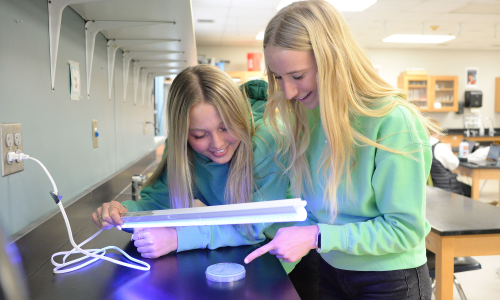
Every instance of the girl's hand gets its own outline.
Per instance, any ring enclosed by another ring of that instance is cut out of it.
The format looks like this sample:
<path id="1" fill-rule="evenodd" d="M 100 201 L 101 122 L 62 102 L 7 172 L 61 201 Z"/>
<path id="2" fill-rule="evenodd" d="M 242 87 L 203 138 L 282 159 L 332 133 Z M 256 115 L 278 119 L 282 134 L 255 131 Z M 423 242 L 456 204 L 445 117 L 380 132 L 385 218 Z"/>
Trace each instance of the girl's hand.
<path id="1" fill-rule="evenodd" d="M 134 233 L 132 238 L 137 249 L 141 256 L 145 258 L 157 258 L 164 255 L 176 250 L 178 245 L 177 240 L 177 232 L 175 228 L 163 227 L 156 227 L 154 228 L 134 228 Z"/>
<path id="2" fill-rule="evenodd" d="M 122 224 L 123 226 L 123 222 L 120 216 L 120 213 L 124 213 L 129 212 L 123 205 L 116 201 L 112 201 L 108 203 L 105 203 L 100 207 L 92 214 L 92 218 L 95 224 L 100 228 L 106 230 L 116 226 L 120 230 Z"/>
<path id="3" fill-rule="evenodd" d="M 286 262 L 294 262 L 307 254 L 312 249 L 316 249 L 316 237 L 319 231 L 319 226 L 313 225 L 301 227 L 296 226 L 281 228 L 278 231 L 275 237 L 272 241 L 249 254 L 243 261 L 247 264 L 251 262 L 251 261 L 267 252 Z"/>

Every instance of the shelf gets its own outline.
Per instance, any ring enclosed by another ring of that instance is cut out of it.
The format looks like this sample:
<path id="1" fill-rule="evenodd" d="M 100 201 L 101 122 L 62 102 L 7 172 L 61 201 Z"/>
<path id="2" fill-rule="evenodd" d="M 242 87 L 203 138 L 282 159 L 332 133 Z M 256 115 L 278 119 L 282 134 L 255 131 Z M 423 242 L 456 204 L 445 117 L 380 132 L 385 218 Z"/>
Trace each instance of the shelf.
<path id="1" fill-rule="evenodd" d="M 409 85 L 408 88 L 427 88 L 427 85 Z"/>
<path id="2" fill-rule="evenodd" d="M 141 60 L 156 61 L 158 67 L 163 66 L 166 62 L 175 61 L 174 65 L 169 64 L 169 68 L 165 67 L 155 69 L 143 66 L 133 69 L 142 76 L 135 75 L 133 80 L 142 80 L 141 84 L 143 88 L 141 94 L 143 105 L 146 98 L 146 93 L 155 77 L 178 72 L 188 66 L 197 65 L 196 50 L 190 2 L 180 1 L 176 2 L 160 0 L 145 0 L 141 1 L 127 0 L 118 1 L 96 0 L 52 0 L 48 2 L 49 18 L 49 39 L 51 66 L 51 76 L 52 92 L 55 88 L 55 74 L 62 12 L 68 5 L 85 20 L 86 46 L 86 58 L 87 94 L 89 98 L 95 38 L 99 32 L 108 40 L 108 98 L 111 99 L 116 50 L 120 47 L 123 52 L 124 74 L 124 92 L 123 101 L 125 101 L 127 78 L 131 60 L 138 61 L 139 51 L 143 57 L 145 52 L 151 52 L 150 57 Z M 137 99 L 137 89 L 134 89 L 134 104 Z M 138 86 L 139 82 L 134 82 L 134 86 Z"/>
<path id="3" fill-rule="evenodd" d="M 454 88 L 440 88 L 438 89 L 434 90 L 437 92 L 454 92 Z"/>

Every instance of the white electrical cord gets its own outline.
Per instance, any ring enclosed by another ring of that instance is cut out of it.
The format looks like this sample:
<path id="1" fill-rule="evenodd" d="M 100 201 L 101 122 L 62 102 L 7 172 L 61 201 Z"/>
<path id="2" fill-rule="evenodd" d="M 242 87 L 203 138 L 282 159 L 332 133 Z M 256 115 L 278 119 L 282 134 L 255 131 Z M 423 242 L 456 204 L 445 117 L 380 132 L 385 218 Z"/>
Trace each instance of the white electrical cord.
<path id="1" fill-rule="evenodd" d="M 102 232 L 102 229 L 97 232 L 92 236 L 80 244 L 78 245 L 74 242 L 72 233 L 66 213 L 61 201 L 56 201 L 59 207 L 65 221 L 68 233 L 69 239 L 74 248 L 69 251 L 65 251 L 54 253 L 51 258 L 52 263 L 55 267 L 53 273 L 58 274 L 71 272 L 84 267 L 100 259 L 102 259 L 124 266 L 140 270 L 149 271 L 150 269 L 150 265 L 144 262 L 130 256 L 120 248 L 113 246 L 109 246 L 99 249 L 91 249 L 85 250 L 80 247 L 82 246 Z M 40 161 L 23 153 L 17 154 L 9 151 L 7 160 L 11 162 L 15 160 L 19 162 L 25 160 L 30 159 L 38 163 L 46 173 L 50 180 L 53 187 L 53 192 L 58 198 L 59 196 L 58 191 L 55 183 L 49 172 Z M 115 249 L 121 253 L 130 260 L 144 266 L 139 266 L 113 259 L 105 256 L 107 249 Z M 78 253 L 86 255 L 77 259 L 66 262 L 66 259 L 69 255 Z M 78 265 L 72 268 L 65 268 L 68 266 L 89 258 L 89 257 L 93 257 L 93 259 Z M 64 255 L 62 263 L 57 263 L 54 258 L 61 255 Z"/>

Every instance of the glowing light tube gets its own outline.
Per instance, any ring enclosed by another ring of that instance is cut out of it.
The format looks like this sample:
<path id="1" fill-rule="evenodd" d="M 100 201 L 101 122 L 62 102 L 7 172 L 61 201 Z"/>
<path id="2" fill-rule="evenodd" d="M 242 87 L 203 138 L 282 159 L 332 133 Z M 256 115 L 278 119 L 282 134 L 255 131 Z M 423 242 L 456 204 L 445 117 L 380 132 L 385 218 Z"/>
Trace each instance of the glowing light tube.
<path id="1" fill-rule="evenodd" d="M 303 221 L 307 218 L 307 213 L 305 209 L 307 202 L 300 199 L 301 198 L 236 204 L 189 208 L 158 210 L 151 211 L 129 212 L 121 214 L 122 219 L 124 222 L 122 228 L 163 227 L 195 226 L 212 225 L 228 225 L 241 224 L 291 222 Z"/>

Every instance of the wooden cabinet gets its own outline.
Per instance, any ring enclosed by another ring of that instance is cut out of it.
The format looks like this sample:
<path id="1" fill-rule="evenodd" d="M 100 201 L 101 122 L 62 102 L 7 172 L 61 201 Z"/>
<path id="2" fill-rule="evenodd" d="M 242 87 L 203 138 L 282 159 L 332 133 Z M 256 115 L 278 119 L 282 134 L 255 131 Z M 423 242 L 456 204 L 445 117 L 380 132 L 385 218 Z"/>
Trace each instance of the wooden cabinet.
<path id="1" fill-rule="evenodd" d="M 429 80 L 429 76 L 425 75 L 400 75 L 398 78 L 398 87 L 406 91 L 407 93 L 407 99 L 418 107 L 421 111 L 428 111 L 430 107 L 429 102 L 430 95 L 429 92 L 430 83 Z"/>
<path id="2" fill-rule="evenodd" d="M 403 74 L 398 77 L 398 87 L 406 91 L 407 91 L 407 99 L 418 107 L 421 111 L 436 112 L 454 112 L 458 111 L 458 76 L 439 76 L 417 75 L 411 75 Z"/>

